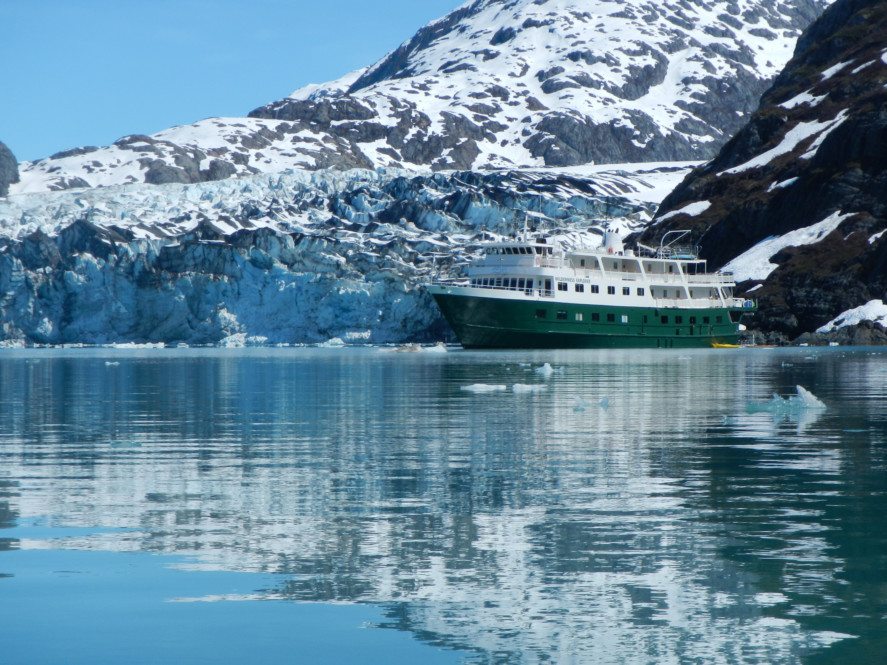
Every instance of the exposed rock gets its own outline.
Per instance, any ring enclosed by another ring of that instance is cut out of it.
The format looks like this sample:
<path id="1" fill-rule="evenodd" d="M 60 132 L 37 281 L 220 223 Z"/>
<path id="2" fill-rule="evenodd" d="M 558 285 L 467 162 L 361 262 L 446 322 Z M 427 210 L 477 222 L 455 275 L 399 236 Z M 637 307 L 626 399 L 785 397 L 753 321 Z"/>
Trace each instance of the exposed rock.
<path id="1" fill-rule="evenodd" d="M 13 154 L 5 144 L 0 141 L 0 196 L 7 196 L 9 189 L 9 185 L 14 184 L 19 182 L 19 177 L 18 164 Z"/>
<path id="2" fill-rule="evenodd" d="M 846 310 L 882 297 L 887 291 L 887 238 L 880 235 L 887 227 L 887 62 L 882 57 L 887 39 L 887 4 L 874 0 L 837 0 L 799 40 L 794 57 L 762 98 L 760 109 L 711 162 L 696 170 L 664 201 L 644 239 L 652 243 L 668 229 L 693 228 L 704 256 L 716 267 L 726 265 L 746 281 L 744 289 L 761 286 L 751 293 L 761 304 L 754 324 L 765 330 L 777 330 L 791 337 L 813 331 Z M 790 234 L 763 258 L 747 252 L 770 237 Z M 803 238 L 803 230 L 816 224 L 823 226 L 822 236 Z M 689 205 L 692 215 L 680 212 Z M 692 203 L 706 207 L 701 212 Z"/>

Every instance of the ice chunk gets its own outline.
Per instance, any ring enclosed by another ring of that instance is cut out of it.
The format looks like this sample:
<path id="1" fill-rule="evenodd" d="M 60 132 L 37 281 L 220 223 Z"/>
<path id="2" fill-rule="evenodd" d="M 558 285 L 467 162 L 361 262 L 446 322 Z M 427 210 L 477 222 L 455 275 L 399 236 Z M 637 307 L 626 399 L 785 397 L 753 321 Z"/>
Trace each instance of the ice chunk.
<path id="1" fill-rule="evenodd" d="M 325 342 L 319 344 L 316 346 L 323 348 L 341 348 L 346 346 L 346 344 L 341 338 L 337 337 L 333 337 Z"/>
<path id="2" fill-rule="evenodd" d="M 812 409 L 825 409 L 826 405 L 809 391 L 801 386 L 796 386 L 797 394 L 797 398 L 805 408 Z"/>
<path id="3" fill-rule="evenodd" d="M 488 384 L 478 383 L 459 387 L 461 391 L 477 393 L 498 392 L 505 391 L 508 387 L 503 384 Z"/>
<path id="4" fill-rule="evenodd" d="M 554 374 L 554 370 L 550 364 L 546 362 L 542 366 L 535 369 L 536 373 L 545 378 L 550 378 Z"/>
<path id="5" fill-rule="evenodd" d="M 119 362 L 117 361 L 105 361 L 105 366 L 115 366 L 119 365 Z"/>
<path id="6" fill-rule="evenodd" d="M 610 405 L 609 398 L 605 397 L 603 397 L 599 400 L 599 407 L 605 410 L 608 409 Z"/>
<path id="7" fill-rule="evenodd" d="M 539 392 L 547 390 L 547 386 L 543 384 L 525 384 L 517 383 L 512 385 L 512 392 L 517 393 L 524 393 Z"/>

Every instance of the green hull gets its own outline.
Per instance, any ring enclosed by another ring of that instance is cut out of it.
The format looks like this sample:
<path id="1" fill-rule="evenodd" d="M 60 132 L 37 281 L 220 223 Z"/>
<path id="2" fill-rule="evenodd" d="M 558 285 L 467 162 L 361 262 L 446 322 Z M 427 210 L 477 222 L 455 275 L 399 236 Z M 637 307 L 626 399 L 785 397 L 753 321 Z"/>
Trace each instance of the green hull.
<path id="1" fill-rule="evenodd" d="M 464 348 L 515 349 L 638 348 L 709 348 L 713 343 L 738 344 L 738 322 L 742 312 L 725 308 L 700 309 L 625 307 L 568 304 L 535 300 L 524 301 L 471 296 L 454 293 L 433 293 L 435 300 Z"/>

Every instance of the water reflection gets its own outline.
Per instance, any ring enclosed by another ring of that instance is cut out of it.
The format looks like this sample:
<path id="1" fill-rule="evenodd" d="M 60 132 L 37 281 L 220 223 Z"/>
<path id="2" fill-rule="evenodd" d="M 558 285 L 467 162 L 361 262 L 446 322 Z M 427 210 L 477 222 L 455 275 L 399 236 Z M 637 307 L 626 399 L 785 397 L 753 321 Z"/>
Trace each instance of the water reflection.
<path id="1" fill-rule="evenodd" d="M 391 627 L 414 632 L 421 640 L 475 651 L 483 661 L 572 662 L 791 662 L 806 655 L 862 652 L 879 646 L 886 547 L 877 523 L 884 511 L 884 392 L 887 357 L 866 352 L 497 353 L 397 354 L 380 351 L 229 351 L 9 353 L 0 358 L 0 528 L 34 515 L 65 526 L 98 525 L 131 529 L 67 538 L 66 547 L 190 554 L 193 568 L 274 573 L 279 582 L 261 591 L 266 597 L 385 604 Z M 818 414 L 779 414 L 746 408 L 799 384 L 812 390 L 830 406 Z M 534 368 L 545 361 L 557 368 L 545 392 L 472 394 L 459 390 L 463 385 L 539 383 Z M 576 410 L 576 403 L 597 405 L 605 397 L 609 407 Z M 53 542 L 29 540 L 22 547 L 53 547 Z"/>

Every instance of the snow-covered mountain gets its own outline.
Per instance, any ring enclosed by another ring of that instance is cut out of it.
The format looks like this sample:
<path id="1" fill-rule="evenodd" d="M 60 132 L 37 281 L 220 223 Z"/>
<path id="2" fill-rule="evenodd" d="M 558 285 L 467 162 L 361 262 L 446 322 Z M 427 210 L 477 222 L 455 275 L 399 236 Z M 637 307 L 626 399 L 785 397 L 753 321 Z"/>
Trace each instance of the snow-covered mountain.
<path id="1" fill-rule="evenodd" d="M 128 185 L 80 191 L 17 195 L 0 201 L 0 342 L 13 343 L 219 342 L 228 344 L 321 342 L 336 337 L 361 343 L 444 339 L 449 330 L 422 285 L 434 272 L 455 271 L 477 254 L 480 240 L 530 227 L 578 242 L 578 232 L 599 230 L 605 223 L 630 230 L 647 224 L 659 200 L 687 174 L 687 167 L 649 165 L 632 169 L 588 168 L 584 177 L 550 171 L 477 173 L 463 172 L 417 174 L 400 170 L 296 172 L 245 177 L 219 182 L 160 186 Z"/>
<path id="2" fill-rule="evenodd" d="M 665 200 L 647 234 L 648 242 L 670 228 L 696 229 L 704 255 L 718 266 L 726 265 L 743 284 L 746 293 L 761 300 L 756 325 L 791 337 L 821 329 L 828 331 L 865 320 L 882 320 L 887 313 L 884 301 L 887 294 L 887 175 L 887 114 L 887 4 L 881 0 L 838 0 L 800 37 L 794 57 L 762 99 L 761 108 L 711 162 L 698 169 Z M 870 326 L 857 337 L 846 341 L 887 341 L 887 334 Z"/>
<path id="3" fill-rule="evenodd" d="M 376 64 L 333 83 L 304 88 L 283 99 L 253 111 L 248 118 L 213 118 L 148 136 L 130 135 L 105 148 L 78 148 L 21 165 L 21 183 L 12 186 L 12 193 L 136 183 L 190 183 L 286 169 L 429 167 L 433 169 L 481 169 L 700 159 L 712 156 L 754 109 L 761 93 L 790 56 L 797 35 L 831 0 L 474 0 L 418 31 L 414 37 Z"/>

